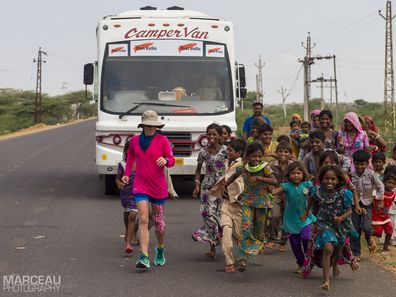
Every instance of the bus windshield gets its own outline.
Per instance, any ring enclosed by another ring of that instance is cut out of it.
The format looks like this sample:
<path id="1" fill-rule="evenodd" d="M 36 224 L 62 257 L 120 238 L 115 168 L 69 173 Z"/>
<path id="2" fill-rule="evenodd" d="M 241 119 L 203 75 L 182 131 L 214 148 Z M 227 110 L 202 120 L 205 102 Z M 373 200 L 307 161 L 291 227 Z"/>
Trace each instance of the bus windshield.
<path id="1" fill-rule="evenodd" d="M 129 114 L 141 114 L 150 104 L 150 109 L 162 114 L 218 114 L 233 111 L 232 72 L 226 58 L 200 57 L 138 56 L 110 57 L 105 58 L 103 66 L 101 89 L 101 110 L 110 113 L 121 114 L 128 110 L 138 103 L 141 104 Z M 149 103 L 165 103 L 163 104 L 153 104 Z"/>

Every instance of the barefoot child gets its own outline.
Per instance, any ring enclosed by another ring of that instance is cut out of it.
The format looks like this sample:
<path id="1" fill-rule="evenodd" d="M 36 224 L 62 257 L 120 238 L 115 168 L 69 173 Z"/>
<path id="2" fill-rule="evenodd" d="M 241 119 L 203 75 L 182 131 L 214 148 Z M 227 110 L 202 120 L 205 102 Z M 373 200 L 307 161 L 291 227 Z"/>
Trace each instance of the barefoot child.
<path id="1" fill-rule="evenodd" d="M 220 144 L 222 129 L 218 124 L 213 123 L 208 126 L 206 130 L 206 134 L 209 141 L 209 146 L 205 147 L 200 150 L 197 162 L 198 162 L 195 174 L 195 186 L 192 197 L 197 198 L 200 193 L 200 211 L 204 224 L 201 228 L 192 234 L 193 240 L 210 243 L 210 251 L 205 254 L 209 257 L 214 258 L 216 254 L 216 245 L 221 238 L 220 221 L 220 205 L 221 201 L 219 197 L 213 196 L 210 192 L 210 188 L 218 182 L 220 178 L 224 176 L 226 165 L 226 157 L 227 155 L 226 146 Z M 206 165 L 206 169 L 205 176 L 201 185 L 201 169 L 204 162 Z"/>
<path id="2" fill-rule="evenodd" d="M 126 161 L 128 154 L 129 146 L 130 142 L 128 140 L 125 144 L 123 152 L 123 159 L 119 162 L 118 167 L 118 171 L 116 179 L 116 184 L 120 192 L 121 204 L 124 210 L 123 214 L 123 218 L 125 226 L 125 234 L 124 238 L 125 244 L 125 253 L 129 253 L 133 252 L 133 247 L 131 246 L 131 242 L 135 242 L 136 238 L 135 224 L 137 216 L 137 208 L 133 193 L 132 194 L 133 181 L 135 173 L 133 168 L 129 177 L 129 181 L 126 185 L 121 179 L 124 174 L 126 165 Z"/>
<path id="3" fill-rule="evenodd" d="M 244 167 L 238 167 L 235 174 L 226 182 L 226 187 L 237 179 L 241 174 L 244 181 L 244 190 L 240 196 L 240 202 L 242 206 L 242 221 L 240 247 L 239 249 L 241 258 L 238 269 L 241 273 L 247 269 L 247 257 L 258 255 L 260 251 L 264 248 L 265 240 L 265 232 L 268 216 L 268 212 L 272 205 L 272 196 L 270 193 L 269 185 L 276 185 L 277 181 L 272 171 L 267 162 L 262 161 L 264 154 L 264 149 L 260 143 L 256 142 L 247 145 L 245 156 L 247 162 Z"/>
<path id="4" fill-rule="evenodd" d="M 279 188 L 274 190 L 274 194 L 285 193 L 285 200 L 286 204 L 283 221 L 283 230 L 289 234 L 289 241 L 298 266 L 295 273 L 301 273 L 310 237 L 310 226 L 316 219 L 312 214 L 307 213 L 304 220 L 301 219 L 308 205 L 308 195 L 310 187 L 312 187 L 312 182 L 308 180 L 308 175 L 304 165 L 301 161 L 295 161 L 289 165 L 286 174 L 286 178 L 290 182 L 282 183 Z"/>
<path id="5" fill-rule="evenodd" d="M 318 178 L 320 186 L 312 188 L 309 198 L 309 203 L 302 219 L 304 220 L 308 215 L 314 200 L 318 201 L 319 206 L 318 211 L 317 218 L 318 234 L 315 240 L 315 244 L 317 248 L 323 250 L 322 266 L 323 272 L 323 283 L 320 287 L 324 290 L 329 290 L 330 286 L 329 273 L 331 261 L 333 268 L 333 277 L 337 277 L 340 272 L 338 266 L 338 259 L 347 236 L 357 237 L 357 234 L 353 227 L 350 217 L 352 213 L 351 205 L 353 200 L 351 191 L 345 189 L 346 180 L 345 175 L 339 166 L 328 165 L 321 168 Z"/>
<path id="6" fill-rule="evenodd" d="M 239 242 L 241 231 L 241 226 L 242 208 L 238 199 L 244 188 L 243 178 L 240 176 L 233 182 L 229 184 L 226 189 L 224 185 L 232 175 L 236 173 L 236 168 L 243 166 L 241 158 L 245 150 L 246 143 L 242 140 L 236 139 L 231 139 L 227 147 L 227 151 L 228 167 L 225 172 L 225 177 L 211 189 L 211 193 L 215 196 L 224 198 L 223 200 L 220 212 L 220 223 L 223 232 L 222 243 L 222 247 L 226 263 L 225 272 L 235 272 L 235 263 L 232 250 L 233 248 L 233 238 Z"/>
<path id="7" fill-rule="evenodd" d="M 371 154 L 363 150 L 359 150 L 353 153 L 353 162 L 356 171 L 352 173 L 351 180 L 357 190 L 359 201 L 359 205 L 362 210 L 360 214 L 356 206 L 352 210 L 352 220 L 359 237 L 355 238 L 351 238 L 351 245 L 353 253 L 356 257 L 360 257 L 361 251 L 360 234 L 364 232 L 365 236 L 370 252 L 374 253 L 377 248 L 376 244 L 373 238 L 371 238 L 372 234 L 372 206 L 374 198 L 379 200 L 383 200 L 384 188 L 382 183 L 375 172 L 368 168 L 369 162 Z"/>
<path id="8" fill-rule="evenodd" d="M 274 196 L 274 201 L 269 226 L 269 240 L 277 241 L 278 237 L 279 231 L 282 230 L 281 238 L 279 244 L 280 244 L 279 251 L 282 252 L 287 252 L 286 242 L 287 244 L 287 234 L 281 227 L 282 222 L 284 213 L 285 206 L 284 201 L 284 193 L 279 194 Z M 292 148 L 290 142 L 280 141 L 276 149 L 277 156 L 277 160 L 270 163 L 270 166 L 277 180 L 278 185 L 286 182 L 286 174 L 288 167 L 292 162 L 289 157 L 292 155 Z"/>
<path id="9" fill-rule="evenodd" d="M 393 232 L 393 228 L 389 211 L 394 202 L 396 194 L 393 190 L 396 186 L 396 176 L 393 174 L 388 174 L 383 177 L 384 187 L 385 187 L 384 198 L 383 200 L 374 200 L 373 203 L 372 224 L 373 226 L 373 237 L 381 238 L 383 233 L 385 233 L 385 241 L 383 247 L 383 251 L 389 251 L 389 247 L 391 239 Z"/>

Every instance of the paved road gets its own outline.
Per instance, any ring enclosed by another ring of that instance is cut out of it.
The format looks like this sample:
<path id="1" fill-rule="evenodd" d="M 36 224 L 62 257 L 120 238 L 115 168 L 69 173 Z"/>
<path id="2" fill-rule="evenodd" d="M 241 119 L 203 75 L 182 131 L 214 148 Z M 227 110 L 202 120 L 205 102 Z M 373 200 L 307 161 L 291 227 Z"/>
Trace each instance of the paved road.
<path id="1" fill-rule="evenodd" d="M 167 265 L 144 273 L 138 273 L 133 268 L 138 255 L 127 256 L 123 255 L 123 241 L 119 236 L 123 231 L 120 206 L 117 197 L 104 197 L 94 166 L 94 121 L 89 121 L 70 126 L 0 142 L 0 275 L 61 275 L 61 286 L 58 293 L 9 293 L 0 291 L 1 296 L 197 296 L 209 297 L 216 296 L 356 296 L 383 297 L 396 296 L 394 275 L 368 262 L 363 261 L 361 271 L 354 275 L 348 267 L 343 267 L 341 278 L 333 282 L 331 293 L 325 293 L 318 288 L 321 283 L 321 270 L 315 270 L 311 279 L 302 280 L 292 273 L 295 267 L 292 255 L 271 251 L 252 260 L 248 270 L 244 273 L 228 274 L 222 272 L 224 264 L 221 254 L 215 261 L 205 258 L 206 247 L 191 240 L 191 231 L 200 226 L 198 202 L 185 195 L 179 201 L 171 201 L 167 206 Z"/>

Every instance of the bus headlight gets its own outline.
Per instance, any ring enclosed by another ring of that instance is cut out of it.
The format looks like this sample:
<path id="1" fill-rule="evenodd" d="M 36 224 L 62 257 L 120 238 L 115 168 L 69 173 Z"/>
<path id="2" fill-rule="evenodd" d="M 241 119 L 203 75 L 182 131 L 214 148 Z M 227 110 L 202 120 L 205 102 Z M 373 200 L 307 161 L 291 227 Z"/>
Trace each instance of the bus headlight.
<path id="1" fill-rule="evenodd" d="M 202 136 L 200 139 L 200 141 L 199 141 L 202 147 L 205 147 L 209 145 L 209 141 L 207 137 L 206 136 Z"/>
<path id="2" fill-rule="evenodd" d="M 121 143 L 122 139 L 119 135 L 115 135 L 113 138 L 113 142 L 115 145 L 119 145 Z"/>

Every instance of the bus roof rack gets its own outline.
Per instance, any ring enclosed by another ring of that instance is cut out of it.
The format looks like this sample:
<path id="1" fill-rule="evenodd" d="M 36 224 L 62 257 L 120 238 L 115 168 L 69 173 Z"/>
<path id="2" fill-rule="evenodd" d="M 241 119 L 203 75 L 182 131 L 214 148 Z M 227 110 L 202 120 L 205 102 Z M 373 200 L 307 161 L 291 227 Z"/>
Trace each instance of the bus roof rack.
<path id="1" fill-rule="evenodd" d="M 179 6 L 170 6 L 172 7 L 168 7 L 167 10 L 184 10 L 184 8 Z"/>
<path id="2" fill-rule="evenodd" d="M 157 10 L 157 8 L 152 6 L 143 6 L 145 7 L 141 7 L 140 10 Z"/>

